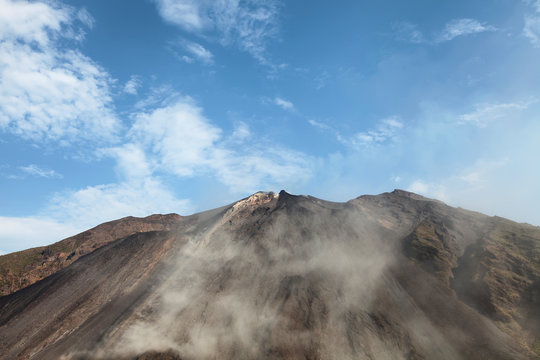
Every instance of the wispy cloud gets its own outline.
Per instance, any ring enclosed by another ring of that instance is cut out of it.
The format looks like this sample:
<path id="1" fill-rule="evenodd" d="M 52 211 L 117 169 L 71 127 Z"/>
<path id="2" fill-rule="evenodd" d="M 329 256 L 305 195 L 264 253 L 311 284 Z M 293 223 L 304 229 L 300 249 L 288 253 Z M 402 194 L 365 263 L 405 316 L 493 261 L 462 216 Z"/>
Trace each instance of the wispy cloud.
<path id="1" fill-rule="evenodd" d="M 267 42 L 277 35 L 277 23 L 280 4 L 275 0 L 248 0 L 244 1 L 232 0 L 215 1 L 211 0 L 155 0 L 160 14 L 165 21 L 178 26 L 186 31 L 200 35 L 214 33 L 216 39 L 226 46 L 232 44 L 247 52 L 264 65 L 271 65 L 267 58 L 266 49 Z"/>
<path id="2" fill-rule="evenodd" d="M 323 72 L 314 78 L 315 85 L 315 89 L 319 90 L 325 88 L 330 77 L 328 71 L 323 71 Z"/>
<path id="3" fill-rule="evenodd" d="M 125 83 L 123 91 L 128 94 L 135 95 L 137 95 L 138 91 L 138 90 L 142 85 L 142 81 L 140 77 L 136 75 L 132 75 L 129 80 Z"/>
<path id="4" fill-rule="evenodd" d="M 313 126 L 323 130 L 333 130 L 330 126 L 322 122 L 311 119 L 307 121 L 309 122 L 308 123 Z"/>
<path id="5" fill-rule="evenodd" d="M 436 37 L 435 42 L 443 42 L 452 40 L 457 37 L 490 31 L 494 31 L 497 29 L 494 27 L 478 21 L 479 20 L 464 18 L 466 19 L 456 19 L 452 20 L 446 24 L 442 32 Z"/>
<path id="6" fill-rule="evenodd" d="M 347 141 L 351 141 L 354 145 L 359 146 L 366 146 L 378 144 L 397 139 L 399 132 L 404 126 L 402 122 L 396 117 L 392 117 L 381 120 L 374 128 L 369 130 L 357 133 L 350 139 Z"/>
<path id="7" fill-rule="evenodd" d="M 458 121 L 459 124 L 473 124 L 479 127 L 486 127 L 492 122 L 501 119 L 507 118 L 515 114 L 528 108 L 531 104 L 537 101 L 529 101 L 527 102 L 509 103 L 477 105 L 475 110 L 469 113 L 463 114 L 459 116 Z"/>
<path id="8" fill-rule="evenodd" d="M 274 104 L 280 107 L 284 110 L 290 111 L 294 110 L 294 106 L 292 102 L 289 101 L 279 97 L 275 97 L 273 103 L 274 101 Z"/>
<path id="9" fill-rule="evenodd" d="M 155 87 L 151 87 L 148 95 L 135 103 L 134 108 L 135 112 L 139 112 L 159 106 L 159 105 L 167 102 L 175 92 L 172 86 L 168 85 L 162 85 Z"/>
<path id="10" fill-rule="evenodd" d="M 312 119 L 308 120 L 308 124 L 334 136 L 336 140 L 342 144 L 354 149 L 365 149 L 365 148 L 393 142 L 398 140 L 404 127 L 404 123 L 396 116 L 392 116 L 381 120 L 370 129 L 363 131 L 357 132 L 352 135 L 345 135 L 330 125 L 326 123 Z"/>
<path id="11" fill-rule="evenodd" d="M 190 56 L 185 56 L 181 57 L 187 62 L 190 63 L 196 60 L 208 65 L 213 64 L 214 60 L 213 59 L 213 54 L 207 49 L 203 46 L 197 43 L 185 40 L 180 42 L 180 43 L 184 50 L 188 52 Z"/>
<path id="12" fill-rule="evenodd" d="M 417 25 L 407 22 L 400 22 L 394 26 L 395 35 L 398 40 L 409 42 L 417 44 L 422 43 L 426 43 L 429 41 L 425 37 L 423 33 L 419 30 Z"/>
<path id="13" fill-rule="evenodd" d="M 18 167 L 24 173 L 28 175 L 45 178 L 62 178 L 62 175 L 53 170 L 47 170 L 40 167 L 34 164 L 30 164 L 30 165 Z"/>
<path id="14" fill-rule="evenodd" d="M 463 18 L 461 19 L 455 19 L 451 20 L 444 26 L 443 30 L 430 36 L 426 36 L 418 27 L 417 25 L 405 22 L 400 23 L 395 26 L 396 33 L 396 37 L 400 40 L 418 44 L 422 43 L 431 44 L 436 44 L 451 41 L 457 37 L 498 30 L 492 26 L 474 19 Z"/>
<path id="15" fill-rule="evenodd" d="M 530 15 L 525 17 L 525 23 L 523 31 L 523 35 L 528 38 L 532 45 L 536 47 L 540 47 L 540 15 Z"/>
<path id="16" fill-rule="evenodd" d="M 2 72 L 0 79 L 0 129 L 36 141 L 49 140 L 60 141 L 64 143 L 82 140 L 91 141 L 109 141 L 115 138 L 120 127 L 120 123 L 114 111 L 110 91 L 112 80 L 107 72 L 79 51 L 65 48 L 65 42 L 77 42 L 83 38 L 77 24 L 91 25 L 91 17 L 85 12 L 76 12 L 70 7 L 55 4 L 22 1 L 0 0 L 0 68 Z"/>

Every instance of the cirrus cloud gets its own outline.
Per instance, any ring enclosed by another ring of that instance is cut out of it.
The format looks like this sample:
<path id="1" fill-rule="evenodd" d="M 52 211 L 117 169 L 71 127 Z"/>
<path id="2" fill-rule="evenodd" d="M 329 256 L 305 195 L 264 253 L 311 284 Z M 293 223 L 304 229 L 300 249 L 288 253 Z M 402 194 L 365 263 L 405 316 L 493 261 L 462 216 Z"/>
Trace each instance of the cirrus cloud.
<path id="1" fill-rule="evenodd" d="M 418 44 L 430 44 L 435 45 L 453 40 L 458 37 L 486 32 L 497 31 L 495 27 L 471 18 L 460 18 L 456 19 L 453 19 L 446 23 L 444 27 L 440 32 L 431 35 L 426 35 L 419 29 L 417 25 L 406 22 L 401 22 L 395 26 L 396 35 L 397 39 L 408 42 Z"/>
<path id="2" fill-rule="evenodd" d="M 442 42 L 449 41 L 457 37 L 461 36 L 468 35 L 490 31 L 494 31 L 497 29 L 495 27 L 482 23 L 475 19 L 464 18 L 462 19 L 454 19 L 447 23 L 441 33 L 437 37 L 435 41 L 438 42 Z"/>
<path id="3" fill-rule="evenodd" d="M 460 124 L 473 124 L 479 127 L 486 127 L 492 122 L 501 119 L 507 118 L 518 112 L 525 110 L 533 103 L 538 101 L 528 101 L 526 102 L 506 103 L 477 105 L 475 110 L 469 113 L 460 115 L 458 122 Z"/>
<path id="4" fill-rule="evenodd" d="M 34 164 L 29 164 L 31 165 L 23 166 L 22 166 L 18 168 L 26 174 L 37 177 L 48 178 L 62 178 L 62 175 L 53 170 L 45 169 L 42 168 Z"/>
<path id="5" fill-rule="evenodd" d="M 263 65 L 270 65 L 266 55 L 266 46 L 268 41 L 277 35 L 277 21 L 280 5 L 276 0 L 249 0 L 245 1 L 231 0 L 222 0 L 218 1 L 208 0 L 155 0 L 160 15 L 166 22 L 178 26 L 188 32 L 201 35 L 214 33 L 216 38 L 224 45 L 235 45 L 250 54 Z"/>

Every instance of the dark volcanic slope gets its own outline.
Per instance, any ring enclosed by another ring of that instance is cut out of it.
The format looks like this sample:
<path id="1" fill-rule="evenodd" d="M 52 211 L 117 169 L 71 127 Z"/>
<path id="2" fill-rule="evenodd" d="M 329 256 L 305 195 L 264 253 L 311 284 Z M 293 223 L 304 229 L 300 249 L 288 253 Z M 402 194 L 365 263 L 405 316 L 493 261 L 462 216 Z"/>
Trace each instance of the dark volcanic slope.
<path id="1" fill-rule="evenodd" d="M 300 359 L 534 359 L 540 356 L 540 228 L 454 208 L 398 189 L 392 193 L 360 197 L 345 203 L 331 203 L 311 197 L 258 193 L 233 205 L 192 216 L 171 218 L 159 231 L 136 232 L 109 242 L 35 284 L 0 298 L 0 357 L 8 359 L 26 358 L 45 359 L 71 358 L 86 359 Z"/>

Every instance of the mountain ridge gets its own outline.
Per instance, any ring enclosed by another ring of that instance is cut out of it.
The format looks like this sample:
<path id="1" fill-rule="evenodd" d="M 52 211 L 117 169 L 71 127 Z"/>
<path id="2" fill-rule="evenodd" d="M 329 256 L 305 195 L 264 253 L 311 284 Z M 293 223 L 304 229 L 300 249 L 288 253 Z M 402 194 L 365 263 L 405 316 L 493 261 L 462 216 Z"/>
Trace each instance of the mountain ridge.
<path id="1" fill-rule="evenodd" d="M 314 197 L 259 192 L 223 207 L 187 216 L 172 215 L 134 220 L 140 230 L 109 241 L 31 285 L 0 298 L 0 353 L 6 358 L 149 358 L 212 358 L 217 352 L 225 358 L 382 358 L 409 359 L 444 358 L 534 359 L 540 357 L 540 228 L 461 209 L 402 190 L 387 193 L 361 196 L 343 203 L 328 202 Z M 152 230 L 152 221 L 163 221 L 162 229 Z M 33 323 L 41 323 L 36 333 Z M 177 324 L 192 324 L 188 329 Z"/>

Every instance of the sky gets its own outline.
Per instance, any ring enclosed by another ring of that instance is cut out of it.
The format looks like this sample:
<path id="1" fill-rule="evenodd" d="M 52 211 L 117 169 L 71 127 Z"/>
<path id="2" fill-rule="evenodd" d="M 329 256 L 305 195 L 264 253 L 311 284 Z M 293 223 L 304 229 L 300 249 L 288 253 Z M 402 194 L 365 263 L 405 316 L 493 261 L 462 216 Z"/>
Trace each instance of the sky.
<path id="1" fill-rule="evenodd" d="M 540 226 L 540 0 L 410 0 L 353 1 L 207 0 L 114 0 L 28 1 L 0 0 L 0 254 L 52 243 L 115 218 L 173 212 L 186 215 L 231 203 L 260 190 L 312 195 L 326 200 L 343 201 L 365 194 L 377 194 L 399 188 L 441 200 L 452 205 Z"/>

